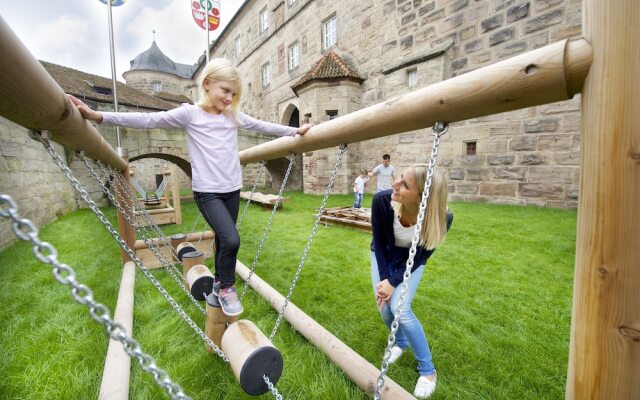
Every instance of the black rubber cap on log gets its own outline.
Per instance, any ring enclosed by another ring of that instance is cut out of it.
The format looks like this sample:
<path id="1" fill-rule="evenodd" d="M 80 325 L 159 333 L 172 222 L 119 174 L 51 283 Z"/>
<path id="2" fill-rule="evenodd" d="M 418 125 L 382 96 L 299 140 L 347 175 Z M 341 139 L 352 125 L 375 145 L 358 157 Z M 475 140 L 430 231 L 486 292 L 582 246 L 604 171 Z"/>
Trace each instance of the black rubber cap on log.
<path id="1" fill-rule="evenodd" d="M 271 382 L 275 385 L 281 376 L 283 368 L 283 359 L 281 353 L 274 347 L 267 346 L 259 348 L 255 351 L 245 360 L 240 373 L 240 384 L 242 389 L 249 395 L 259 395 L 268 392 L 269 389 L 263 379 L 263 375 L 267 376 Z"/>

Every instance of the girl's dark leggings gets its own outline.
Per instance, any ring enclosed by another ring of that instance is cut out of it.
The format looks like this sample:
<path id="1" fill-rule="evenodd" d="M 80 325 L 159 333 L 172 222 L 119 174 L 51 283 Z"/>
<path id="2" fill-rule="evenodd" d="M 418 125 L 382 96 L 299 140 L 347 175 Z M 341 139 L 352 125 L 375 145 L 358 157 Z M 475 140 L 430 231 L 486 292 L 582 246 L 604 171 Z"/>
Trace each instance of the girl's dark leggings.
<path id="1" fill-rule="evenodd" d="M 215 233 L 215 243 L 216 247 L 214 260 L 215 272 L 215 279 L 220 281 L 220 288 L 226 288 L 234 285 L 235 281 L 235 271 L 236 259 L 240 244 L 240 238 L 236 226 L 236 222 L 239 209 L 240 195 L 240 190 L 227 193 L 212 193 L 194 192 L 194 198 L 201 213 L 209 225 Z"/>

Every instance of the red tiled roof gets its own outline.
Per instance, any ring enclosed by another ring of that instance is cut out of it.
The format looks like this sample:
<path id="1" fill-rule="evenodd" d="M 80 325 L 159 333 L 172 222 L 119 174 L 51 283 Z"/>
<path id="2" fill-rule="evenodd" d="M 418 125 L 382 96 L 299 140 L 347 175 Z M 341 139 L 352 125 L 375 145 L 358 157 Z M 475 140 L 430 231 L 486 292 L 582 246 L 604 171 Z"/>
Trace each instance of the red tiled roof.
<path id="1" fill-rule="evenodd" d="M 180 103 L 192 103 L 192 100 L 186 96 L 181 94 L 179 95 L 174 94 L 166 92 L 155 92 L 154 96 L 166 101 Z"/>
<path id="2" fill-rule="evenodd" d="M 111 79 L 102 77 L 48 62 L 40 61 L 47 71 L 61 87 L 66 93 L 71 94 L 81 99 L 86 99 L 102 103 L 113 103 L 112 87 L 112 83 Z M 156 97 L 148 95 L 121 82 L 117 82 L 117 87 L 118 103 L 123 105 L 136 106 L 157 110 L 167 110 L 175 108 L 174 105 Z"/>
<path id="3" fill-rule="evenodd" d="M 301 79 L 294 83 L 291 87 L 295 93 L 306 84 L 315 80 L 320 80 L 327 81 L 345 79 L 352 80 L 361 83 L 364 79 L 351 65 L 337 55 L 334 51 L 330 51 L 311 68 L 308 72 L 303 75 Z"/>

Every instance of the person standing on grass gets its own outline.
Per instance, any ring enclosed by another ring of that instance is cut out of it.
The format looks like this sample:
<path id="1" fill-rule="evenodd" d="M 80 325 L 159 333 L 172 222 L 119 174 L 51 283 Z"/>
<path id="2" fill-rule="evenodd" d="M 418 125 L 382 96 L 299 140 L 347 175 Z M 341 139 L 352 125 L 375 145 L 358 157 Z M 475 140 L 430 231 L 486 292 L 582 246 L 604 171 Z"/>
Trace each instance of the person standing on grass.
<path id="1" fill-rule="evenodd" d="M 84 118 L 100 123 L 137 128 L 181 128 L 186 131 L 188 147 L 192 169 L 192 187 L 196 203 L 204 218 L 215 233 L 215 284 L 207 299 L 214 303 L 212 296 L 216 296 L 224 313 L 230 316 L 239 315 L 243 310 L 235 285 L 235 273 L 236 259 L 240 244 L 240 239 L 236 226 L 242 183 L 242 176 L 239 159 L 237 134 L 238 128 L 282 136 L 304 135 L 312 125 L 306 124 L 296 128 L 258 120 L 241 113 L 238 108 L 241 96 L 241 81 L 238 73 L 229 60 L 217 57 L 206 65 L 203 76 L 199 83 L 199 100 L 197 105 L 185 104 L 172 110 L 153 113 L 119 113 L 94 111 L 76 97 L 69 96 L 70 100 L 76 105 Z"/>
<path id="2" fill-rule="evenodd" d="M 405 170 L 398 180 L 392 184 L 392 189 L 379 192 L 373 197 L 372 218 L 371 272 L 373 288 L 377 305 L 385 325 L 390 329 L 396 313 L 405 270 L 414 233 L 428 169 L 428 164 L 415 164 Z M 396 333 L 396 343 L 392 348 L 388 363 L 394 363 L 410 346 L 418 363 L 417 369 L 420 375 L 413 394 L 419 398 L 427 398 L 435 391 L 437 375 L 424 329 L 411 308 L 412 302 L 425 269 L 426 263 L 437 247 L 444 239 L 453 219 L 453 215 L 447 208 L 447 183 L 443 173 L 437 172 L 433 174 L 430 194 L 424 219 L 420 233 L 412 270 L 399 319 L 399 327 Z"/>
<path id="3" fill-rule="evenodd" d="M 395 180 L 395 168 L 390 165 L 390 155 L 384 153 L 382 163 L 377 166 L 370 172 L 368 174 L 369 177 L 376 175 L 377 177 L 376 189 L 375 193 L 385 190 L 391 189 L 393 181 Z"/>
<path id="4" fill-rule="evenodd" d="M 355 198 L 353 208 L 357 209 L 361 208 L 362 201 L 364 192 L 364 188 L 365 184 L 368 180 L 368 172 L 366 169 L 362 169 L 359 176 L 355 180 L 353 188 Z"/>

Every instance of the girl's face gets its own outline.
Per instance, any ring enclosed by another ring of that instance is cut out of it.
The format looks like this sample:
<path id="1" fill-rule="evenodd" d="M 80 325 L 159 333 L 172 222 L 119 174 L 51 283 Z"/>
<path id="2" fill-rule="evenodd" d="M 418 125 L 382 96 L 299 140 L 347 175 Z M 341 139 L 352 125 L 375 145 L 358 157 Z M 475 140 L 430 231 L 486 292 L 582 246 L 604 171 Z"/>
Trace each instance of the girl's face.
<path id="1" fill-rule="evenodd" d="M 206 78 L 203 84 L 209 100 L 214 112 L 220 113 L 226 110 L 232 103 L 238 92 L 238 83 L 233 81 L 214 81 Z"/>
<path id="2" fill-rule="evenodd" d="M 408 210 L 418 209 L 421 201 L 421 195 L 418 191 L 415 179 L 415 175 L 413 170 L 411 167 L 406 169 L 396 181 L 392 185 L 393 191 L 391 197 L 391 199 L 400 203 Z"/>

